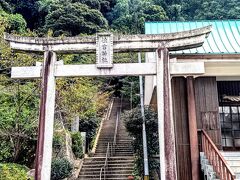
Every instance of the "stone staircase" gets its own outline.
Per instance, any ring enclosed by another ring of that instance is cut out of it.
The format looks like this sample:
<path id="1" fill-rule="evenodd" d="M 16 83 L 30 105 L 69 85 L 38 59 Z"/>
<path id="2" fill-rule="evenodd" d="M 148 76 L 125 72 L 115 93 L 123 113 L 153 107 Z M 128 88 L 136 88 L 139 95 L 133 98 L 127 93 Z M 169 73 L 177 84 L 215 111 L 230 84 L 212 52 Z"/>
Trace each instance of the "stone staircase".
<path id="1" fill-rule="evenodd" d="M 117 138 L 117 143 L 115 151 L 115 155 L 113 156 L 133 156 L 133 150 L 132 143 L 131 145 L 133 139 L 129 136 L 128 135 L 128 134 L 124 125 L 124 122 L 120 120 L 119 122 Z"/>
<path id="2" fill-rule="evenodd" d="M 94 157 L 89 157 L 84 159 L 84 162 L 82 166 L 78 180 L 100 180 L 100 169 L 104 166 L 106 153 L 108 142 L 111 143 L 113 142 L 115 129 L 115 125 L 117 117 L 117 114 L 120 110 L 121 101 L 119 98 L 115 98 L 113 104 L 109 119 L 106 119 L 103 124 L 102 130 L 101 130 L 96 150 Z M 132 175 L 134 164 L 134 159 L 132 147 L 131 142 L 131 138 L 127 134 L 126 130 L 122 121 L 119 119 L 117 138 L 117 142 L 114 155 L 108 159 L 108 169 L 106 172 L 106 179 L 110 180 L 127 180 L 128 176 Z"/>
<path id="3" fill-rule="evenodd" d="M 222 154 L 225 159 L 234 173 L 235 173 L 236 177 L 236 179 L 240 179 L 240 151 L 231 152 L 223 151 Z"/>
<path id="4" fill-rule="evenodd" d="M 221 153 L 233 172 L 234 172 L 236 176 L 236 180 L 240 180 L 240 152 L 230 152 L 222 151 Z M 202 151 L 201 153 L 200 151 L 200 155 L 201 169 L 203 171 L 205 180 L 219 180 L 219 179 L 216 175 L 216 174 L 213 169 L 213 168 L 210 164 L 208 160 Z"/>
<path id="5" fill-rule="evenodd" d="M 216 175 L 216 172 L 214 172 L 213 167 L 209 162 L 209 161 L 206 157 L 204 153 L 205 152 L 200 152 L 200 159 L 201 169 L 203 173 L 204 177 L 204 180 L 219 180 Z"/>

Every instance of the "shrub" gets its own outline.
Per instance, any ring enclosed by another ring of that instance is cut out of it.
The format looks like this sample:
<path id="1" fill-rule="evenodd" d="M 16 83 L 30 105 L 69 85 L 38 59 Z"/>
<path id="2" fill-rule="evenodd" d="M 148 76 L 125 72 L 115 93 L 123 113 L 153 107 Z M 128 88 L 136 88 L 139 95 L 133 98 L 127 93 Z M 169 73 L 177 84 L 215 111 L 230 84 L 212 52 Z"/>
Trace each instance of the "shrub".
<path id="1" fill-rule="evenodd" d="M 57 158 L 52 161 L 51 175 L 51 179 L 54 180 L 60 180 L 66 178 L 71 175 L 73 168 L 73 166 L 67 159 L 63 158 Z"/>
<path id="2" fill-rule="evenodd" d="M 13 149 L 12 151 L 13 147 L 12 149 L 10 141 L 8 138 L 7 140 L 3 138 L 0 138 L 0 162 L 5 162 L 9 161 L 8 162 L 12 159 L 13 159 Z"/>
<path id="3" fill-rule="evenodd" d="M 133 144 L 134 151 L 136 155 L 135 163 L 136 167 L 135 171 L 135 175 L 138 175 L 143 176 L 143 168 L 144 170 L 143 163 L 143 154 L 142 133 L 142 123 L 143 123 L 140 106 L 129 111 L 124 112 L 122 119 L 124 119 L 124 121 L 126 128 L 130 135 L 130 136 L 134 137 Z M 157 163 L 153 156 L 159 153 L 158 136 L 158 130 L 157 115 L 154 111 L 147 107 L 145 107 L 145 122 L 146 128 L 147 142 L 148 154 L 149 166 L 150 176 L 154 175 L 154 171 L 158 171 L 159 168 Z"/>
<path id="4" fill-rule="evenodd" d="M 53 152 L 55 157 L 57 157 L 59 154 L 61 150 L 64 146 L 65 141 L 64 132 L 62 131 L 54 131 L 53 142 Z"/>
<path id="5" fill-rule="evenodd" d="M 97 129 L 100 123 L 100 119 L 96 117 L 90 117 L 92 118 L 80 119 L 79 122 L 79 130 L 82 132 L 87 132 L 86 135 L 86 145 L 87 149 L 91 149 L 96 136 L 95 137 L 97 130 Z"/>
<path id="6" fill-rule="evenodd" d="M 0 164 L 0 179 L 3 180 L 27 180 L 29 179 L 27 175 L 28 168 L 24 166 L 18 164 L 10 163 L 3 163 L 5 164 Z"/>
<path id="7" fill-rule="evenodd" d="M 82 158 L 83 156 L 82 140 L 82 138 L 80 132 L 73 132 L 72 134 L 71 132 L 72 142 L 72 148 L 73 152 L 77 158 Z"/>

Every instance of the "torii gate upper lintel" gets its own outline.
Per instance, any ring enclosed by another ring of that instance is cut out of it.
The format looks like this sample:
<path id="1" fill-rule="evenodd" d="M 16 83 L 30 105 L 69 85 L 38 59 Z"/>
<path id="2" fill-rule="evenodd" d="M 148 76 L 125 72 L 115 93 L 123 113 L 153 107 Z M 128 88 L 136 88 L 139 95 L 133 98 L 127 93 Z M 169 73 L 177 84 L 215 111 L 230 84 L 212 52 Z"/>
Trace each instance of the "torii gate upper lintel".
<path id="1" fill-rule="evenodd" d="M 15 50 L 37 52 L 44 52 L 44 59 L 43 66 L 19 67 L 12 67 L 11 78 L 42 78 L 42 84 L 39 127 L 37 153 L 37 160 L 35 170 L 35 180 L 50 180 L 53 130 L 55 97 L 55 77 L 97 76 L 152 75 L 157 75 L 158 119 L 159 143 L 160 141 L 160 171 L 162 180 L 176 180 L 176 159 L 175 155 L 173 122 L 171 116 L 170 75 L 196 74 L 204 74 L 204 64 L 196 62 L 186 66 L 184 64 L 172 63 L 169 60 L 168 50 L 182 50 L 201 46 L 208 35 L 211 31 L 211 26 L 205 27 L 183 32 L 154 35 L 120 35 L 114 36 L 109 33 L 101 33 L 96 36 L 56 38 L 43 38 L 23 37 L 13 36 L 9 34 L 5 34 L 5 40 L 9 42 L 11 48 Z M 153 52 L 157 50 L 158 60 L 154 63 L 134 63 L 112 64 L 112 56 L 113 52 Z M 97 64 L 83 65 L 65 65 L 56 63 L 57 59 L 56 53 L 93 53 L 97 52 Z"/>
<path id="2" fill-rule="evenodd" d="M 212 25 L 208 26 L 191 30 L 174 33 L 159 34 L 149 35 L 142 34 L 134 35 L 117 35 L 113 36 L 113 52 L 120 52 L 154 52 L 159 46 L 159 42 L 167 42 L 166 47 L 169 51 L 173 51 L 187 49 L 201 46 L 208 35 L 211 31 Z M 96 52 L 96 36 L 75 37 L 53 38 L 45 38 L 25 37 L 15 36 L 5 33 L 4 35 L 4 39 L 10 42 L 11 49 L 26 51 L 38 51 L 43 52 L 47 50 L 52 51 L 59 53 L 82 53 L 80 52 L 88 53 L 92 53 Z M 104 34 L 103 32 L 98 34 Z"/>

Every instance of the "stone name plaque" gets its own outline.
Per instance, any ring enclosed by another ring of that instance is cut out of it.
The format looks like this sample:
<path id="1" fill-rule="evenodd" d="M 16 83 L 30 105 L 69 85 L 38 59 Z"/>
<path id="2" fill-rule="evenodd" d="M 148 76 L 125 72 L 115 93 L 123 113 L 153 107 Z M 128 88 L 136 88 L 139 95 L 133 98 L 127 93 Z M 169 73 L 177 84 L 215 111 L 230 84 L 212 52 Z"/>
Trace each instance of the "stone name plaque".
<path id="1" fill-rule="evenodd" d="M 96 51 L 97 67 L 100 68 L 112 68 L 113 66 L 113 35 L 110 33 L 98 33 L 96 39 Z"/>

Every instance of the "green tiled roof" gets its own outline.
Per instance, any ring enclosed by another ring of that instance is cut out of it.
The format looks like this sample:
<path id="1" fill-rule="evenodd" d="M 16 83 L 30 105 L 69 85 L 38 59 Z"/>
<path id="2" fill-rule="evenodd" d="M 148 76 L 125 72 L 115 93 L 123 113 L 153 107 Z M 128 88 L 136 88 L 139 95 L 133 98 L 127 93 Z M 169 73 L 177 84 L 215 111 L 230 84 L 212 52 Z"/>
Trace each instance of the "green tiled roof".
<path id="1" fill-rule="evenodd" d="M 212 25 L 212 31 L 209 36 L 201 47 L 182 51 L 176 51 L 171 53 L 184 54 L 236 54 L 240 54 L 240 20 L 205 20 L 201 21 L 188 21 L 184 22 L 176 21 L 172 21 L 150 22 L 145 22 L 145 34 L 159 34 L 177 32 L 189 30 L 209 25 Z"/>

